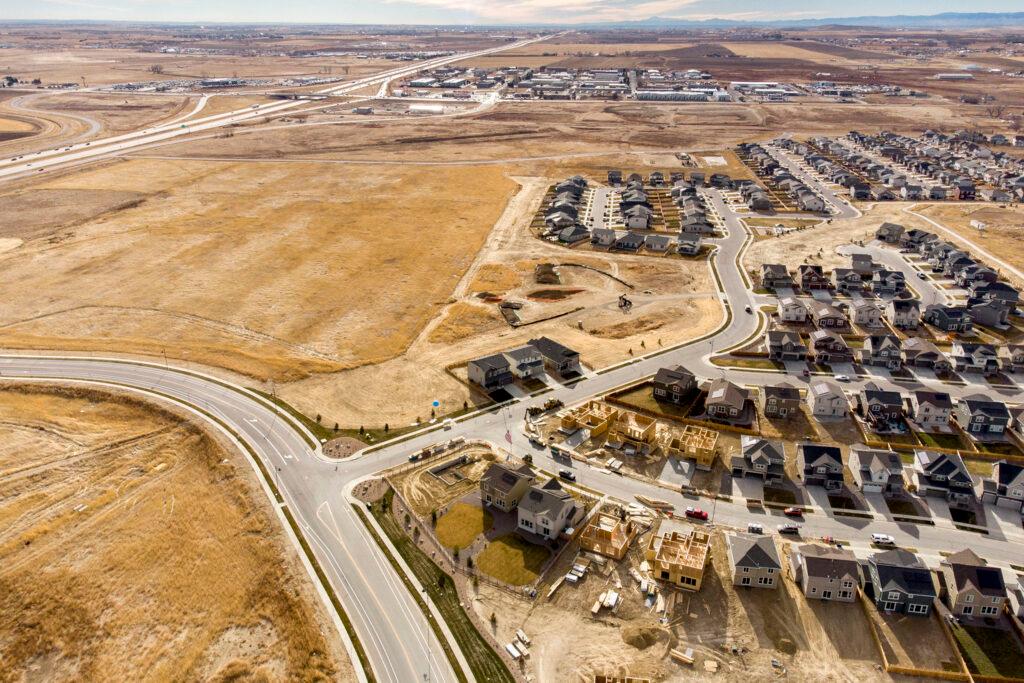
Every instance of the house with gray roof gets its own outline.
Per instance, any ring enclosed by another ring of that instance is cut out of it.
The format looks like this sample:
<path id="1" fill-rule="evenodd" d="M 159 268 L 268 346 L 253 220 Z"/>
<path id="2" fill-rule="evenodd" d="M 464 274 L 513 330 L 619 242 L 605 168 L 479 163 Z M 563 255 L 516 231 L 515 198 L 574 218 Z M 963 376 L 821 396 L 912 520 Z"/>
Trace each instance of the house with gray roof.
<path id="1" fill-rule="evenodd" d="M 806 359 L 807 353 L 807 347 L 798 333 L 784 330 L 769 330 L 764 337 L 770 360 L 783 362 L 790 361 L 802 361 Z"/>
<path id="2" fill-rule="evenodd" d="M 856 558 L 850 550 L 829 546 L 807 544 L 793 547 L 790 553 L 790 561 L 792 576 L 807 598 L 827 601 L 854 602 L 860 582 L 860 567 Z"/>
<path id="3" fill-rule="evenodd" d="M 982 502 L 988 504 L 1024 512 L 1024 465 L 1009 462 L 1005 460 L 1000 460 L 993 465 L 991 478 L 982 479 L 981 498 Z"/>
<path id="4" fill-rule="evenodd" d="M 509 360 L 505 355 L 498 353 L 470 360 L 467 365 L 467 371 L 468 379 L 488 392 L 495 391 L 513 382 L 514 378 Z"/>
<path id="5" fill-rule="evenodd" d="M 954 415 L 961 428 L 969 434 L 977 438 L 1003 437 L 1010 424 L 1011 416 L 1006 404 L 1000 401 L 992 400 L 981 394 L 975 394 L 960 400 L 956 407 Z"/>
<path id="6" fill-rule="evenodd" d="M 940 497 L 952 502 L 967 502 L 975 498 L 974 482 L 963 460 L 958 453 L 942 453 L 924 450 L 916 450 L 914 454 L 914 478 L 918 495 Z"/>
<path id="7" fill-rule="evenodd" d="M 544 363 L 543 358 L 537 349 L 528 344 L 503 353 L 509 363 L 510 370 L 514 377 L 523 380 L 544 376 Z"/>
<path id="8" fill-rule="evenodd" d="M 532 485 L 519 502 L 518 509 L 518 528 L 531 534 L 535 534 L 547 539 L 557 538 L 571 521 L 575 505 L 574 499 L 561 485 L 557 479 L 553 478 L 541 486 Z"/>
<path id="9" fill-rule="evenodd" d="M 801 400 L 800 393 L 797 388 L 787 384 L 767 385 L 760 388 L 759 399 L 762 410 L 766 417 L 784 419 L 792 416 L 799 412 Z"/>
<path id="10" fill-rule="evenodd" d="M 525 464 L 516 467 L 503 463 L 492 463 L 482 476 L 479 483 L 481 500 L 487 506 L 491 506 L 508 513 L 516 507 L 534 481 L 534 474 L 530 467 Z"/>
<path id="11" fill-rule="evenodd" d="M 987 562 L 970 549 L 966 549 L 945 557 L 940 564 L 946 587 L 946 599 L 951 612 L 959 617 L 995 617 L 1002 613 L 1008 601 L 1007 592 L 1001 569 L 988 566 Z"/>
<path id="12" fill-rule="evenodd" d="M 929 614 L 937 594 L 931 572 L 917 555 L 901 549 L 895 549 L 874 554 L 869 557 L 867 563 L 867 579 L 870 583 L 876 605 L 879 610 L 888 613 L 899 612 L 924 616 Z"/>
<path id="13" fill-rule="evenodd" d="M 865 493 L 875 493 L 890 494 L 904 490 L 903 464 L 899 454 L 891 451 L 856 446 L 850 449 L 849 468 L 855 485 Z"/>
<path id="14" fill-rule="evenodd" d="M 828 417 L 846 417 L 849 413 L 849 402 L 844 392 L 838 385 L 831 381 L 818 379 L 811 381 L 807 394 L 807 401 L 812 415 L 817 418 Z"/>
<path id="15" fill-rule="evenodd" d="M 835 446 L 806 442 L 802 442 L 797 445 L 797 467 L 802 476 L 804 486 L 820 486 L 828 490 L 838 490 L 843 487 L 844 481 L 842 454 L 841 450 Z"/>
<path id="16" fill-rule="evenodd" d="M 713 419 L 729 422 L 735 424 L 750 424 L 753 418 L 749 395 L 749 391 L 723 378 L 718 378 L 710 385 L 705 403 L 706 413 Z"/>
<path id="17" fill-rule="evenodd" d="M 658 369 L 652 381 L 652 394 L 656 401 L 665 401 L 680 404 L 691 400 L 692 393 L 697 389 L 697 381 L 694 374 L 681 365 Z"/>
<path id="18" fill-rule="evenodd" d="M 948 393 L 925 390 L 917 390 L 910 396 L 910 410 L 909 417 L 924 431 L 943 431 L 949 426 L 954 408 L 951 397 Z"/>
<path id="19" fill-rule="evenodd" d="M 785 476 L 784 469 L 785 449 L 782 441 L 761 438 L 742 434 L 740 455 L 732 457 L 730 462 L 731 476 L 739 478 L 748 477 L 754 477 L 762 479 L 766 484 L 783 481 Z"/>
<path id="20" fill-rule="evenodd" d="M 742 533 L 731 533 L 726 536 L 728 558 L 732 576 L 732 584 L 737 586 L 775 589 L 781 579 L 782 564 L 774 542 L 771 536 Z"/>

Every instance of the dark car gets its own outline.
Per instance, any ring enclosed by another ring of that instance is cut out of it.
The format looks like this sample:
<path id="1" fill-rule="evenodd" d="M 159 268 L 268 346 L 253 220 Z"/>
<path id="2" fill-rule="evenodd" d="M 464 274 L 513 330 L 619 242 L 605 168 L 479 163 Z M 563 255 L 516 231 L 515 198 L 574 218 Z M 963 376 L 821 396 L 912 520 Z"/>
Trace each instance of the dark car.
<path id="1" fill-rule="evenodd" d="M 576 478 L 575 474 L 571 471 L 567 469 L 559 470 L 559 477 L 565 480 L 575 482 Z"/>

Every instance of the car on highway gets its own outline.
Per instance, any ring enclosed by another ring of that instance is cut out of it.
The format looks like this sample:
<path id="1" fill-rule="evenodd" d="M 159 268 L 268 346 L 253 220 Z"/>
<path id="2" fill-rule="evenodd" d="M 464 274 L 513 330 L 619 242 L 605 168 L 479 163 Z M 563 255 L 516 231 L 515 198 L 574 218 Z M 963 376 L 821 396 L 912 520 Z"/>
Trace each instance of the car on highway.
<path id="1" fill-rule="evenodd" d="M 788 507 L 783 510 L 783 514 L 787 516 L 794 517 L 802 517 L 804 512 L 802 508 L 798 507 Z"/>
<path id="2" fill-rule="evenodd" d="M 885 546 L 896 546 L 895 538 L 890 535 L 878 533 L 871 533 L 871 542 L 876 545 Z"/>
<path id="3" fill-rule="evenodd" d="M 574 473 L 567 469 L 563 469 L 559 470 L 559 477 L 567 481 L 573 482 L 576 481 L 576 477 Z"/>
<path id="4" fill-rule="evenodd" d="M 799 535 L 800 531 L 800 526 L 796 524 L 790 523 L 786 523 L 778 525 L 777 529 L 780 534 Z"/>
<path id="5" fill-rule="evenodd" d="M 746 313 L 751 314 L 752 314 L 752 309 L 750 305 L 746 305 L 744 309 Z"/>
<path id="6" fill-rule="evenodd" d="M 695 519 L 703 521 L 707 521 L 709 517 L 708 513 L 704 511 L 700 508 L 692 507 L 687 507 L 684 513 L 687 518 Z"/>
<path id="7" fill-rule="evenodd" d="M 764 534 L 764 529 L 762 524 L 756 523 L 750 523 L 747 527 L 747 532 L 755 534 Z"/>
<path id="8" fill-rule="evenodd" d="M 917 275 L 918 278 L 923 280 L 927 279 L 927 274 L 923 272 L 918 272 Z"/>
<path id="9" fill-rule="evenodd" d="M 838 374 L 834 376 L 836 380 L 842 382 L 848 382 L 850 381 L 850 377 L 848 375 L 842 374 Z"/>

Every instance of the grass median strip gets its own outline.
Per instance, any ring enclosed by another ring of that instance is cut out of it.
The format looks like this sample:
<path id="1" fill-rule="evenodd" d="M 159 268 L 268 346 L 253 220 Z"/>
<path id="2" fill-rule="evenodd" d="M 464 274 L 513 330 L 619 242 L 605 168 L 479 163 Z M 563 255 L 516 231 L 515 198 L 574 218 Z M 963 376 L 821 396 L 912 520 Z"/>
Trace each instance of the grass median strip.
<path id="1" fill-rule="evenodd" d="M 391 513 L 393 493 L 389 491 L 381 502 L 371 505 L 371 512 L 391 542 L 413 572 L 444 619 L 468 663 L 474 680 L 501 683 L 514 683 L 515 679 L 503 661 L 479 632 L 461 605 L 452 578 L 438 567 L 426 554 L 421 551 L 403 531 Z M 460 680 L 466 680 L 454 654 L 419 594 L 412 586 L 401 570 L 396 566 L 396 570 L 416 597 L 450 660 Z M 391 561 L 395 562 L 371 526 L 366 525 Z M 361 517 L 365 514 L 358 506 L 354 506 Z"/>

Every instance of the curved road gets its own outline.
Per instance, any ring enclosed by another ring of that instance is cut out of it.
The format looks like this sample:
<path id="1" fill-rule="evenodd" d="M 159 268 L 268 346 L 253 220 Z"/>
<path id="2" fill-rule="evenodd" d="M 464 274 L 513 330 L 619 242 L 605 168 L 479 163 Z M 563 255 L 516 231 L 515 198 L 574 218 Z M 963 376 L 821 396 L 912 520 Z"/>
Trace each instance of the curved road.
<path id="1" fill-rule="evenodd" d="M 783 373 L 721 368 L 710 363 L 710 353 L 740 343 L 758 331 L 758 315 L 744 313 L 745 306 L 756 307 L 761 299 L 752 294 L 737 263 L 750 237 L 716 191 L 707 192 L 712 206 L 723 218 L 727 234 L 717 242 L 716 262 L 723 289 L 722 304 L 732 312 L 726 323 L 709 338 L 628 362 L 540 396 L 523 399 L 512 406 L 463 418 L 449 430 L 423 433 L 408 440 L 337 462 L 326 459 L 315 439 L 288 415 L 254 393 L 212 377 L 159 364 L 122 361 L 116 359 L 0 356 L 0 376 L 8 379 L 89 381 L 123 387 L 193 407 L 216 427 L 245 442 L 265 466 L 350 617 L 378 680 L 405 683 L 422 680 L 452 681 L 457 679 L 437 640 L 414 601 L 353 510 L 345 492 L 355 481 L 406 460 L 409 454 L 438 441 L 457 436 L 489 440 L 519 452 L 532 452 L 538 465 L 551 471 L 566 465 L 552 461 L 546 452 L 533 450 L 517 426 L 525 408 L 557 397 L 569 405 L 650 375 L 664 365 L 682 363 L 703 377 L 726 376 L 740 384 L 763 385 L 784 379 L 803 380 Z M 880 512 L 873 521 L 839 517 L 819 508 L 805 523 L 806 535 L 831 535 L 837 538 L 861 538 L 870 530 L 888 533 L 930 558 L 939 556 L 939 551 L 970 545 L 997 565 L 1016 559 L 1023 535 L 999 526 L 986 537 L 957 530 L 940 518 L 934 527 L 899 524 Z M 679 506 L 694 504 L 694 499 L 643 481 L 618 476 L 575 462 L 580 482 L 627 501 L 640 494 L 665 499 Z M 743 502 L 706 501 L 715 522 L 743 527 L 752 515 Z M 952 387 L 918 377 L 912 386 L 932 386 L 960 396 L 977 390 L 969 386 Z M 881 375 L 870 379 L 905 392 L 909 383 Z M 1008 398 L 1022 399 L 1019 388 L 1003 391 Z M 841 201 L 835 206 L 847 216 Z"/>

